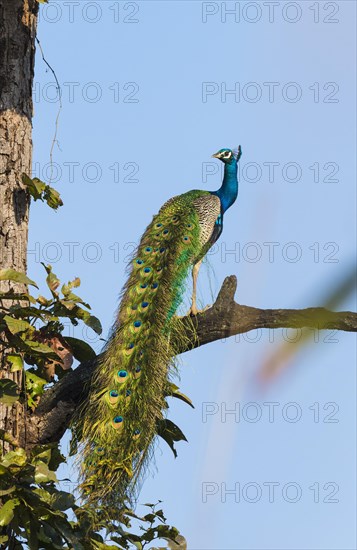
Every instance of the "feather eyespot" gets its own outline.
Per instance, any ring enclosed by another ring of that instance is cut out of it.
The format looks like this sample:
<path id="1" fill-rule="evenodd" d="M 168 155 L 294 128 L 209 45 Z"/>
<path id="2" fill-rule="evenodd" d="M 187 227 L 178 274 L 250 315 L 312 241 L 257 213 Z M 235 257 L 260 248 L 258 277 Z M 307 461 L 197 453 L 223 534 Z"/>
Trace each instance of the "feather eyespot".
<path id="1" fill-rule="evenodd" d="M 96 452 L 99 456 L 103 456 L 105 452 L 105 449 L 102 447 L 98 447 L 96 448 Z"/>
<path id="2" fill-rule="evenodd" d="M 124 350 L 124 354 L 128 356 L 129 355 L 131 355 L 134 350 L 135 346 L 134 343 L 130 343 L 126 349 Z"/>
<path id="3" fill-rule="evenodd" d="M 134 320 L 133 326 L 134 332 L 135 332 L 139 331 L 140 327 L 141 329 L 142 323 L 140 320 L 136 320 L 135 322 Z"/>
<path id="4" fill-rule="evenodd" d="M 155 283 L 152 284 L 151 287 L 152 290 L 157 290 L 157 289 L 159 285 L 156 281 Z"/>
<path id="5" fill-rule="evenodd" d="M 109 400 L 110 404 L 114 404 L 118 401 L 119 395 L 118 391 L 114 390 L 110 390 L 109 393 Z"/>
<path id="6" fill-rule="evenodd" d="M 156 271 L 158 272 L 156 273 L 160 273 L 162 271 L 162 267 L 158 267 Z"/>
<path id="7" fill-rule="evenodd" d="M 119 415 L 118 415 L 114 417 L 112 421 L 112 425 L 116 430 L 120 430 L 123 429 L 124 421 L 123 417 Z"/>
<path id="8" fill-rule="evenodd" d="M 149 303 L 145 301 L 141 304 L 142 309 L 146 309 L 148 307 Z"/>
<path id="9" fill-rule="evenodd" d="M 185 236 L 184 235 L 183 240 L 185 244 L 189 244 L 191 240 L 189 236 Z"/>
<path id="10" fill-rule="evenodd" d="M 125 396 L 127 399 L 131 397 L 132 391 L 128 389 L 129 390 L 126 390 Z"/>
<path id="11" fill-rule="evenodd" d="M 160 251 L 161 255 L 162 254 L 167 250 L 165 247 L 161 247 L 159 251 Z"/>
<path id="12" fill-rule="evenodd" d="M 135 429 L 137 430 L 134 430 L 133 435 L 133 439 L 138 439 L 140 437 L 140 433 L 141 433 L 139 429 Z"/>
<path id="13" fill-rule="evenodd" d="M 155 227 L 159 228 L 163 226 L 163 224 L 161 223 L 157 223 Z"/>
<path id="14" fill-rule="evenodd" d="M 145 267 L 143 270 L 144 276 L 148 276 L 151 273 L 152 269 L 151 267 Z"/>
<path id="15" fill-rule="evenodd" d="M 142 370 L 140 366 L 141 365 L 136 365 L 133 376 L 135 380 L 141 376 L 141 372 Z"/>
<path id="16" fill-rule="evenodd" d="M 144 264 L 144 261 L 140 259 L 136 259 L 135 261 L 136 265 L 140 266 Z"/>
<path id="17" fill-rule="evenodd" d="M 150 254 L 152 251 L 153 250 L 152 247 L 149 246 L 145 248 L 144 251 L 146 254 Z"/>
<path id="18" fill-rule="evenodd" d="M 165 236 L 167 236 L 169 234 L 169 230 L 168 229 L 164 229 L 166 230 L 163 230 L 162 234 Z"/>
<path id="19" fill-rule="evenodd" d="M 118 383 L 123 383 L 127 380 L 128 376 L 128 372 L 125 370 L 120 370 L 117 372 L 116 379 Z"/>
<path id="20" fill-rule="evenodd" d="M 195 226 L 193 225 L 195 224 L 189 223 L 187 225 L 186 223 L 186 228 L 189 230 L 193 230 Z"/>
<path id="21" fill-rule="evenodd" d="M 145 283 L 143 283 L 138 286 L 137 291 L 139 293 L 143 293 L 148 287 L 149 286 Z M 136 308 L 137 310 L 137 307 Z"/>
<path id="22" fill-rule="evenodd" d="M 178 221 L 180 221 L 178 216 L 174 216 L 172 219 L 172 223 L 176 225 L 180 222 Z"/>

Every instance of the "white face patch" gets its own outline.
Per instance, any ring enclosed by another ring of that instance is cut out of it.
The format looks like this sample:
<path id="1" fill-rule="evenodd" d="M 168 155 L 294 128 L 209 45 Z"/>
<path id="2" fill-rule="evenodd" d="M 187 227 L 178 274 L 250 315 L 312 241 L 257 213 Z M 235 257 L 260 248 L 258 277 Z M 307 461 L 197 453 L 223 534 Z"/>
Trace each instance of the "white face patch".
<path id="1" fill-rule="evenodd" d="M 232 154 L 232 152 L 230 151 L 224 151 L 226 152 L 222 153 L 222 158 L 229 160 L 227 159 L 231 158 Z"/>

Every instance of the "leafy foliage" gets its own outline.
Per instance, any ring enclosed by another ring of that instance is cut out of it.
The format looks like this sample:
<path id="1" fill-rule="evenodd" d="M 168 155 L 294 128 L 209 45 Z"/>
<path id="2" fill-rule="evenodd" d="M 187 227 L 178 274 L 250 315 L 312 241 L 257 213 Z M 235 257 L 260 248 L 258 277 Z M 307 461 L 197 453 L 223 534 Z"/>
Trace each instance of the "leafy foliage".
<path id="1" fill-rule="evenodd" d="M 90 313 L 90 306 L 77 295 L 73 293 L 73 288 L 79 287 L 80 279 L 76 278 L 61 287 L 59 292 L 60 282 L 50 266 L 43 265 L 47 273 L 46 282 L 51 295 L 47 298 L 41 295 L 34 297 L 29 292 L 17 293 L 11 290 L 1 293 L 0 299 L 8 305 L 3 305 L 0 314 L 0 332 L 2 336 L 0 342 L 4 349 L 10 351 L 6 356 L 6 365 L 12 373 L 23 368 L 24 362 L 32 367 L 26 371 L 26 388 L 28 406 L 33 410 L 43 392 L 46 382 L 53 381 L 55 374 L 60 379 L 68 368 L 65 363 L 65 351 L 80 361 L 92 360 L 96 354 L 89 344 L 80 340 L 62 335 L 64 327 L 61 321 L 68 318 L 73 325 L 77 325 L 81 321 L 94 330 L 97 334 L 101 334 L 102 328 L 99 320 Z M 24 399 L 20 388 L 11 380 L 4 378 L 0 381 L 0 402 L 10 404 L 21 398 Z M 38 288 L 36 283 L 23 274 L 11 269 L 0 271 L 0 279 L 34 286 Z"/>
<path id="2" fill-rule="evenodd" d="M 13 450 L 0 457 L 0 544 L 4 548 L 11 544 L 11 548 L 37 550 L 61 549 L 90 550 L 145 548 L 154 540 L 167 540 L 171 548 L 187 548 L 179 544 L 183 539 L 176 528 L 167 524 L 162 510 L 156 510 L 157 505 L 149 504 L 150 512 L 141 517 L 129 508 L 114 510 L 110 517 L 99 509 L 95 509 L 97 530 L 93 530 L 88 510 L 77 505 L 73 494 L 58 489 L 56 470 L 65 461 L 56 444 L 36 447 L 28 454 L 11 435 L 0 429 L 0 439 L 13 446 Z M 74 326 L 81 321 L 100 334 L 101 330 L 100 321 L 90 313 L 90 306 L 73 291 L 81 285 L 78 277 L 62 286 L 51 266 L 44 265 L 49 296 L 33 296 L 29 291 L 18 293 L 13 290 L 1 293 L 0 332 L 1 336 L 0 343 L 5 351 L 5 362 L 1 373 L 23 371 L 23 382 L 21 387 L 8 377 L 0 378 L 0 402 L 9 406 L 18 401 L 22 403 L 32 412 L 46 389 L 46 384 L 65 375 L 66 351 L 82 362 L 95 359 L 96 353 L 85 341 L 63 335 L 63 319 L 69 319 Z M 14 270 L 0 270 L 0 280 L 29 285 L 38 288 L 37 284 L 25 275 Z M 173 441 L 186 438 L 172 422 L 160 428 L 164 438 L 173 450 Z M 191 404 L 189 399 L 178 391 L 177 385 L 169 383 L 166 395 L 177 397 Z M 49 378 L 49 366 L 54 364 L 56 367 Z M 134 520 L 136 531 L 139 526 L 140 536 L 131 529 Z"/>
<path id="3" fill-rule="evenodd" d="M 22 182 L 26 185 L 29 192 L 31 196 L 35 201 L 40 200 L 47 203 L 50 208 L 57 210 L 61 206 L 63 206 L 63 202 L 58 191 L 43 182 L 37 178 L 31 178 L 24 173 L 22 176 Z M 43 3 L 47 0 L 36 0 Z"/>
<path id="4" fill-rule="evenodd" d="M 165 539 L 175 544 L 180 533 L 176 528 L 168 526 L 162 510 L 156 510 L 156 505 L 148 504 L 151 512 L 141 517 L 129 509 L 123 510 L 120 515 L 121 525 L 116 521 L 106 523 L 107 536 L 105 538 L 100 534 L 89 529 L 89 524 L 84 510 L 76 504 L 74 496 L 70 493 L 59 489 L 57 483 L 56 470 L 65 460 L 55 444 L 35 447 L 28 456 L 23 448 L 19 448 L 4 455 L 0 461 L 0 496 L 2 503 L 0 511 L 0 543 L 5 544 L 11 539 L 12 547 L 17 549 L 44 550 L 66 549 L 83 550 L 104 550 L 108 548 L 128 549 L 133 547 L 143 549 L 148 543 L 158 539 Z M 132 519 L 139 520 L 142 534 L 137 535 L 129 531 Z M 111 545 L 105 543 L 109 540 Z M 69 514 L 74 519 L 69 519 Z"/>

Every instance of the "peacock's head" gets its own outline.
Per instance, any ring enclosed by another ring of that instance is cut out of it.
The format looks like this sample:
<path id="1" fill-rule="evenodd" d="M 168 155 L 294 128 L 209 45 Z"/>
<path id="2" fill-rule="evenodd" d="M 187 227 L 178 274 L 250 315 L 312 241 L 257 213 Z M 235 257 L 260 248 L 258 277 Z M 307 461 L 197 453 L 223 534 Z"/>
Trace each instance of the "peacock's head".
<path id="1" fill-rule="evenodd" d="M 211 156 L 220 160 L 224 163 L 230 164 L 231 163 L 235 161 L 238 162 L 240 158 L 241 154 L 241 146 L 237 146 L 239 147 L 235 150 L 233 150 L 226 148 L 221 149 L 216 153 Z"/>

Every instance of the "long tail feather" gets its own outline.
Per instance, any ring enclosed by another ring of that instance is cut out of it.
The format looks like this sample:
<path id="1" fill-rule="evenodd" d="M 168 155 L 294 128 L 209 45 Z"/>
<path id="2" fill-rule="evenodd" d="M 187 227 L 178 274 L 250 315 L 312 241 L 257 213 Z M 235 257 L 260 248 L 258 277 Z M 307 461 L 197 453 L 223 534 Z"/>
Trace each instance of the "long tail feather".
<path id="1" fill-rule="evenodd" d="M 116 323 L 101 360 L 97 367 L 91 384 L 90 395 L 83 412 L 77 419 L 82 435 L 83 478 L 81 488 L 87 502 L 100 506 L 105 510 L 120 506 L 134 495 L 137 483 L 146 465 L 156 432 L 157 421 L 162 418 L 164 403 L 165 387 L 176 351 L 177 334 L 173 335 L 177 323 L 173 322 L 173 316 L 180 303 L 188 270 L 195 260 L 199 246 L 200 230 L 197 214 L 180 196 L 167 202 L 145 231 L 130 267 L 130 273 L 124 289 Z"/>

